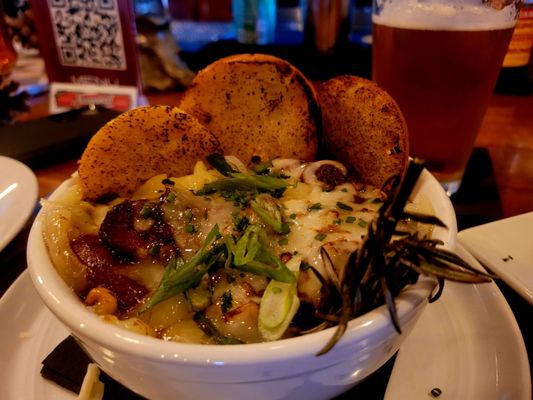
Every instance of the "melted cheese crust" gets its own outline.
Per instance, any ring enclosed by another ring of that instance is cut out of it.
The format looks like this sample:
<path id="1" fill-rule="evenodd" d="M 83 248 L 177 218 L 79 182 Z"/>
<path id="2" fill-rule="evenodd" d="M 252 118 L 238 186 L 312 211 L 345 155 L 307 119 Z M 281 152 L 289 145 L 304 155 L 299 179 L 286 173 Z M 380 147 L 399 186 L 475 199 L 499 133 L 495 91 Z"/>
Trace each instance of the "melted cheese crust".
<path id="1" fill-rule="evenodd" d="M 288 234 L 275 233 L 251 208 L 244 208 L 217 193 L 207 196 L 194 195 L 207 184 L 224 178 L 221 174 L 200 162 L 196 164 L 192 175 L 170 178 L 174 183 L 173 191 L 183 207 L 163 209 L 166 221 L 173 229 L 173 234 L 181 255 L 186 260 L 190 259 L 198 250 L 212 228 L 217 224 L 222 234 L 235 234 L 235 215 L 246 216 L 250 222 L 261 225 L 268 234 L 272 252 L 282 259 L 287 257 L 297 259 L 300 264 L 314 267 L 313 274 L 300 266 L 297 291 L 299 299 L 316 305 L 320 302 L 321 284 L 315 272 L 325 276 L 331 275 L 331 264 L 345 263 L 350 253 L 359 247 L 385 198 L 384 194 L 378 189 L 363 185 L 347 182 L 328 188 L 316 178 L 306 180 L 305 170 L 311 166 L 297 160 L 273 160 L 273 173 L 281 175 L 291 184 L 278 200 L 281 206 L 282 220 L 291 228 Z M 96 232 L 108 210 L 124 199 L 119 199 L 105 206 L 83 202 L 78 187 L 74 185 L 61 202 L 44 202 L 45 226 L 44 238 L 56 268 L 65 281 L 78 293 L 84 288 L 84 268 L 70 250 L 69 241 L 79 234 Z M 219 329 L 246 342 L 259 341 L 256 321 L 246 328 L 246 318 L 257 320 L 257 309 L 269 278 L 242 272 L 239 281 L 214 288 L 212 302 L 217 308 L 207 308 L 206 314 L 211 316 Z M 210 340 L 192 321 L 191 301 L 203 302 L 203 297 L 197 293 L 187 298 L 182 294 L 162 302 L 148 312 L 123 320 L 110 315 L 102 317 L 107 321 L 141 333 L 171 340 L 210 344 Z M 155 290 L 162 278 L 165 266 L 150 259 L 128 269 L 128 276 L 141 283 L 151 291 Z M 131 200 L 158 200 L 165 192 L 165 175 L 159 175 L 150 179 L 137 189 Z M 221 294 L 229 290 L 234 296 L 234 309 L 245 308 L 234 323 L 219 311 Z M 194 233 L 183 230 L 187 222 L 195 225 Z M 409 207 L 427 212 L 427 204 Z M 247 168 L 240 163 L 239 170 Z"/>

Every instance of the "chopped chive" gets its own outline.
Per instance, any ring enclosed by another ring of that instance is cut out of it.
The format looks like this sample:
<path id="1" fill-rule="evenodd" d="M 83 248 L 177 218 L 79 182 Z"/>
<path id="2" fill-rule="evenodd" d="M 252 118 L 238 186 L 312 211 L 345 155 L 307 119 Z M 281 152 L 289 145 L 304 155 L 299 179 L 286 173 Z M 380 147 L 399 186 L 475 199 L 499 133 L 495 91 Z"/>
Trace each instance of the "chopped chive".
<path id="1" fill-rule="evenodd" d="M 188 233 L 193 233 L 197 232 L 197 228 L 196 225 L 189 223 L 188 222 L 185 226 L 185 232 Z"/>
<path id="2" fill-rule="evenodd" d="M 356 221 L 356 217 L 352 216 L 348 216 L 347 218 L 346 216 L 345 222 L 350 223 L 354 223 Z"/>
<path id="3" fill-rule="evenodd" d="M 290 219 L 295 219 L 296 218 L 296 214 L 295 213 L 291 213 L 289 216 Z"/>
<path id="4" fill-rule="evenodd" d="M 191 222 L 193 217 L 193 215 L 192 210 L 188 209 L 186 209 L 183 214 L 187 222 Z"/>
<path id="5" fill-rule="evenodd" d="M 364 220 L 359 220 L 358 223 L 359 226 L 364 228 L 368 226 L 368 223 Z"/>
<path id="6" fill-rule="evenodd" d="M 318 210 L 322 209 L 322 207 L 321 203 L 314 203 L 314 204 L 308 207 L 308 209 L 309 211 L 314 210 Z"/>
<path id="7" fill-rule="evenodd" d="M 176 194 L 172 192 L 171 192 L 166 196 L 165 200 L 168 202 L 172 202 L 171 203 L 175 201 L 176 199 Z"/>
<path id="8" fill-rule="evenodd" d="M 342 188 L 341 191 L 344 192 L 348 192 L 348 189 L 346 188 Z"/>
<path id="9" fill-rule="evenodd" d="M 160 251 L 160 246 L 157 244 L 155 244 L 151 246 L 149 250 L 149 254 L 152 256 L 156 256 Z"/>
<path id="10" fill-rule="evenodd" d="M 319 241 L 323 241 L 327 236 L 327 235 L 323 233 L 320 233 L 318 234 L 313 238 Z"/>
<path id="11" fill-rule="evenodd" d="M 279 240 L 278 239 L 278 244 L 281 246 L 289 244 L 288 243 L 288 238 L 283 238 Z"/>
<path id="12" fill-rule="evenodd" d="M 342 202 L 338 201 L 336 204 L 337 207 L 342 210 L 349 211 L 353 211 L 353 208 L 350 206 Z"/>
<path id="13" fill-rule="evenodd" d="M 152 215 L 153 209 L 151 206 L 147 205 L 144 205 L 140 212 L 140 216 L 145 219 L 148 219 Z"/>
<path id="14" fill-rule="evenodd" d="M 333 220 L 333 224 L 340 225 L 342 222 L 343 221 L 339 218 Z"/>

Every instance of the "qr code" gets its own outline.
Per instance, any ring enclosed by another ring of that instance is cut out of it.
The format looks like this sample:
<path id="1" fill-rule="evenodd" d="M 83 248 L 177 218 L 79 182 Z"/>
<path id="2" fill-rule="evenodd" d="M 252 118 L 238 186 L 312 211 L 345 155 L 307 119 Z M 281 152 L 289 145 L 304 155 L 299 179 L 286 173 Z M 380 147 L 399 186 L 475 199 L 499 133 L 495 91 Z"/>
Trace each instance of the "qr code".
<path id="1" fill-rule="evenodd" d="M 126 70 L 126 63 L 121 24 L 117 3 L 118 0 L 48 0 L 49 9 L 60 61 L 62 65 L 105 69 Z"/>

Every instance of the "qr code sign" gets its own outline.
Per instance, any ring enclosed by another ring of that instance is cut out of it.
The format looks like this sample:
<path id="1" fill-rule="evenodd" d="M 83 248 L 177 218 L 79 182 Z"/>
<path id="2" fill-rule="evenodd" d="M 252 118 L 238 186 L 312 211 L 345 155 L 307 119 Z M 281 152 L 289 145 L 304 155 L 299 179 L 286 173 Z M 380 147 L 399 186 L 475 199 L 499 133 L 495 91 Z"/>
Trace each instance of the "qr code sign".
<path id="1" fill-rule="evenodd" d="M 126 62 L 120 18 L 116 0 L 48 0 L 49 8 L 61 65 L 105 69 L 126 70 Z"/>

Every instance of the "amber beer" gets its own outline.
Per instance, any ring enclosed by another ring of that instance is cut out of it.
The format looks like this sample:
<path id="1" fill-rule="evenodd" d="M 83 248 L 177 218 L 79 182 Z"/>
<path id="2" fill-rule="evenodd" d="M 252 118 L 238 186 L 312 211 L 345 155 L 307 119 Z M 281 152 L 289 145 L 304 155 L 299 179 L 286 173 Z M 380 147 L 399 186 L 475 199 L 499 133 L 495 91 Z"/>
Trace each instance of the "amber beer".
<path id="1" fill-rule="evenodd" d="M 471 152 L 512 34 L 514 23 L 512 17 L 508 23 L 499 21 L 493 28 L 485 23 L 478 30 L 472 30 L 472 23 L 466 28 L 442 27 L 443 23 L 436 24 L 439 28 L 425 27 L 421 23 L 407 28 L 404 23 L 397 25 L 374 17 L 373 32 L 373 79 L 393 96 L 399 104 L 408 124 L 410 139 L 410 155 L 425 159 L 428 169 L 442 182 L 452 184 L 451 191 L 456 190 Z"/>

